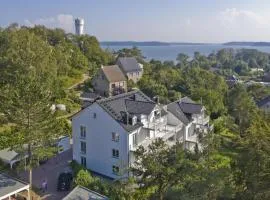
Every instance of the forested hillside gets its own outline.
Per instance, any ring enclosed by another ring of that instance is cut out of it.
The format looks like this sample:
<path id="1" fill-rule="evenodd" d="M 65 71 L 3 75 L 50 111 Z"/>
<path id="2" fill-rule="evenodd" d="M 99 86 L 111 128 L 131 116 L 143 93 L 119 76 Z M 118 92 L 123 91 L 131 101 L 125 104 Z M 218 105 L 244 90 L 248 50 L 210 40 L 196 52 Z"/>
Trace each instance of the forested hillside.
<path id="1" fill-rule="evenodd" d="M 119 50 L 116 54 L 120 56 L 133 56 L 144 65 L 144 75 L 137 85 L 129 81 L 129 88 L 137 87 L 151 97 L 159 96 L 159 102 L 165 104 L 187 95 L 196 101 L 201 102 L 205 105 L 214 128 L 206 137 L 200 139 L 204 147 L 202 152 L 196 150 L 192 153 L 183 150 L 182 144 L 178 144 L 170 148 L 161 140 L 155 141 L 150 147 L 148 151 L 141 147 L 135 152 L 138 160 L 131 169 L 135 177 L 127 181 L 116 181 L 111 184 L 93 176 L 88 171 L 74 164 L 75 179 L 74 183 L 82 185 L 116 200 L 158 199 L 181 200 L 213 200 L 217 199 L 244 200 L 251 200 L 270 199 L 270 116 L 256 107 L 256 101 L 270 94 L 269 88 L 260 85 L 246 86 L 238 84 L 231 88 L 228 87 L 224 77 L 231 74 L 249 75 L 251 68 L 262 68 L 267 71 L 270 65 L 269 55 L 257 51 L 245 50 L 234 52 L 228 48 L 207 56 L 195 53 L 194 60 L 183 54 L 179 54 L 177 64 L 170 61 L 162 62 L 153 60 L 149 62 L 144 61 L 144 57 L 138 48 Z M 19 27 L 15 24 L 0 30 L 0 149 L 6 148 L 21 149 L 27 144 L 26 151 L 30 157 L 26 163 L 31 175 L 31 171 L 43 157 L 50 157 L 55 151 L 53 144 L 56 138 L 71 131 L 65 120 L 58 117 L 56 112 L 51 112 L 50 107 L 54 102 L 77 101 L 72 92 L 66 88 L 79 81 L 85 73 L 92 76 L 101 65 L 115 63 L 114 55 L 101 49 L 96 38 L 88 35 L 78 36 L 67 34 L 61 29 L 51 30 L 41 26 L 31 27 Z M 215 73 L 211 71 L 211 67 L 219 68 L 219 72 Z"/>

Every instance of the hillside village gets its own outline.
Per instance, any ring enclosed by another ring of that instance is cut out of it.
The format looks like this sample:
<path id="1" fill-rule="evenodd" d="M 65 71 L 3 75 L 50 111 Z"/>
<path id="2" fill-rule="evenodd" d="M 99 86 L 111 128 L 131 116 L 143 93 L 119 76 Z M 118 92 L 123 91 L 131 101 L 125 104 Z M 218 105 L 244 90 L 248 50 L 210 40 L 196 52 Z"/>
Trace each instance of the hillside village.
<path id="1" fill-rule="evenodd" d="M 267 81 L 270 63 L 270 55 L 256 51 L 249 53 L 252 59 L 246 59 L 246 50 L 233 52 L 229 49 L 207 56 L 196 53 L 193 60 L 180 53 L 176 63 L 172 61 L 145 60 L 139 48 L 122 49 L 117 52 L 102 49 L 94 36 L 66 34 L 62 29 L 48 29 L 43 26 L 26 27 L 13 24 L 0 31 L 0 105 L 0 200 L 13 199 L 61 199 L 65 200 L 86 199 L 132 199 L 245 199 L 249 194 L 251 199 L 268 199 L 269 195 L 269 173 L 270 115 L 270 88 Z M 255 63 L 257 68 L 260 66 L 263 70 L 255 70 Z M 75 23 L 81 24 L 80 20 Z"/>

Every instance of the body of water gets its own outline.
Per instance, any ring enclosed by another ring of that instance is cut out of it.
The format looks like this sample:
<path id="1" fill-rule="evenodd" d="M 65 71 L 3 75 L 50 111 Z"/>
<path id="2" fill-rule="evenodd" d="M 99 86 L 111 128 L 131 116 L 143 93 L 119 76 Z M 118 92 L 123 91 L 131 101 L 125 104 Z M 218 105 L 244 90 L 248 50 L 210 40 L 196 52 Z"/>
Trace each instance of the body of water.
<path id="1" fill-rule="evenodd" d="M 191 57 L 195 54 L 193 53 L 197 51 L 204 55 L 208 55 L 213 52 L 216 52 L 221 49 L 226 48 L 240 49 L 244 48 L 249 49 L 256 49 L 260 51 L 270 53 L 270 46 L 265 47 L 243 46 L 231 46 L 219 44 L 210 44 L 208 45 L 181 45 L 159 46 L 138 46 L 138 47 L 142 52 L 148 61 L 149 60 L 153 59 L 162 61 L 169 60 L 175 61 L 177 56 L 179 53 L 183 53 Z M 127 48 L 132 48 L 132 46 L 103 46 L 101 47 L 105 49 L 108 48 L 116 51 L 120 49 Z"/>

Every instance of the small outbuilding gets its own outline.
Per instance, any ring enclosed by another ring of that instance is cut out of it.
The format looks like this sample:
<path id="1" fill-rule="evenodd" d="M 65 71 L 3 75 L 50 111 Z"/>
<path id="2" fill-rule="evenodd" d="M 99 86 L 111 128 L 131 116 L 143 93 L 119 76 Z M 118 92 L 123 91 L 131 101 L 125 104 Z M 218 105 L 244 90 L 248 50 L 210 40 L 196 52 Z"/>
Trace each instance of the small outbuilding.
<path id="1" fill-rule="evenodd" d="M 15 198 L 19 196 L 28 199 L 26 200 L 30 200 L 29 184 L 19 180 L 11 177 L 5 174 L 1 173 L 0 174 L 0 200 L 8 200 L 12 198 L 12 197 Z"/>

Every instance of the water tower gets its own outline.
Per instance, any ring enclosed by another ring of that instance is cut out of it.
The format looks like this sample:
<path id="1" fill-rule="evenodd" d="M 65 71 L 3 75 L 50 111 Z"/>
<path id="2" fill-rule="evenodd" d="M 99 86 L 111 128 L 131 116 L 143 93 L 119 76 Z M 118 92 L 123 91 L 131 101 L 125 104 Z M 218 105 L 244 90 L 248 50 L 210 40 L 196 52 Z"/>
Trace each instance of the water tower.
<path id="1" fill-rule="evenodd" d="M 76 18 L 75 21 L 75 31 L 76 35 L 82 35 L 84 30 L 84 19 L 80 18 Z"/>

